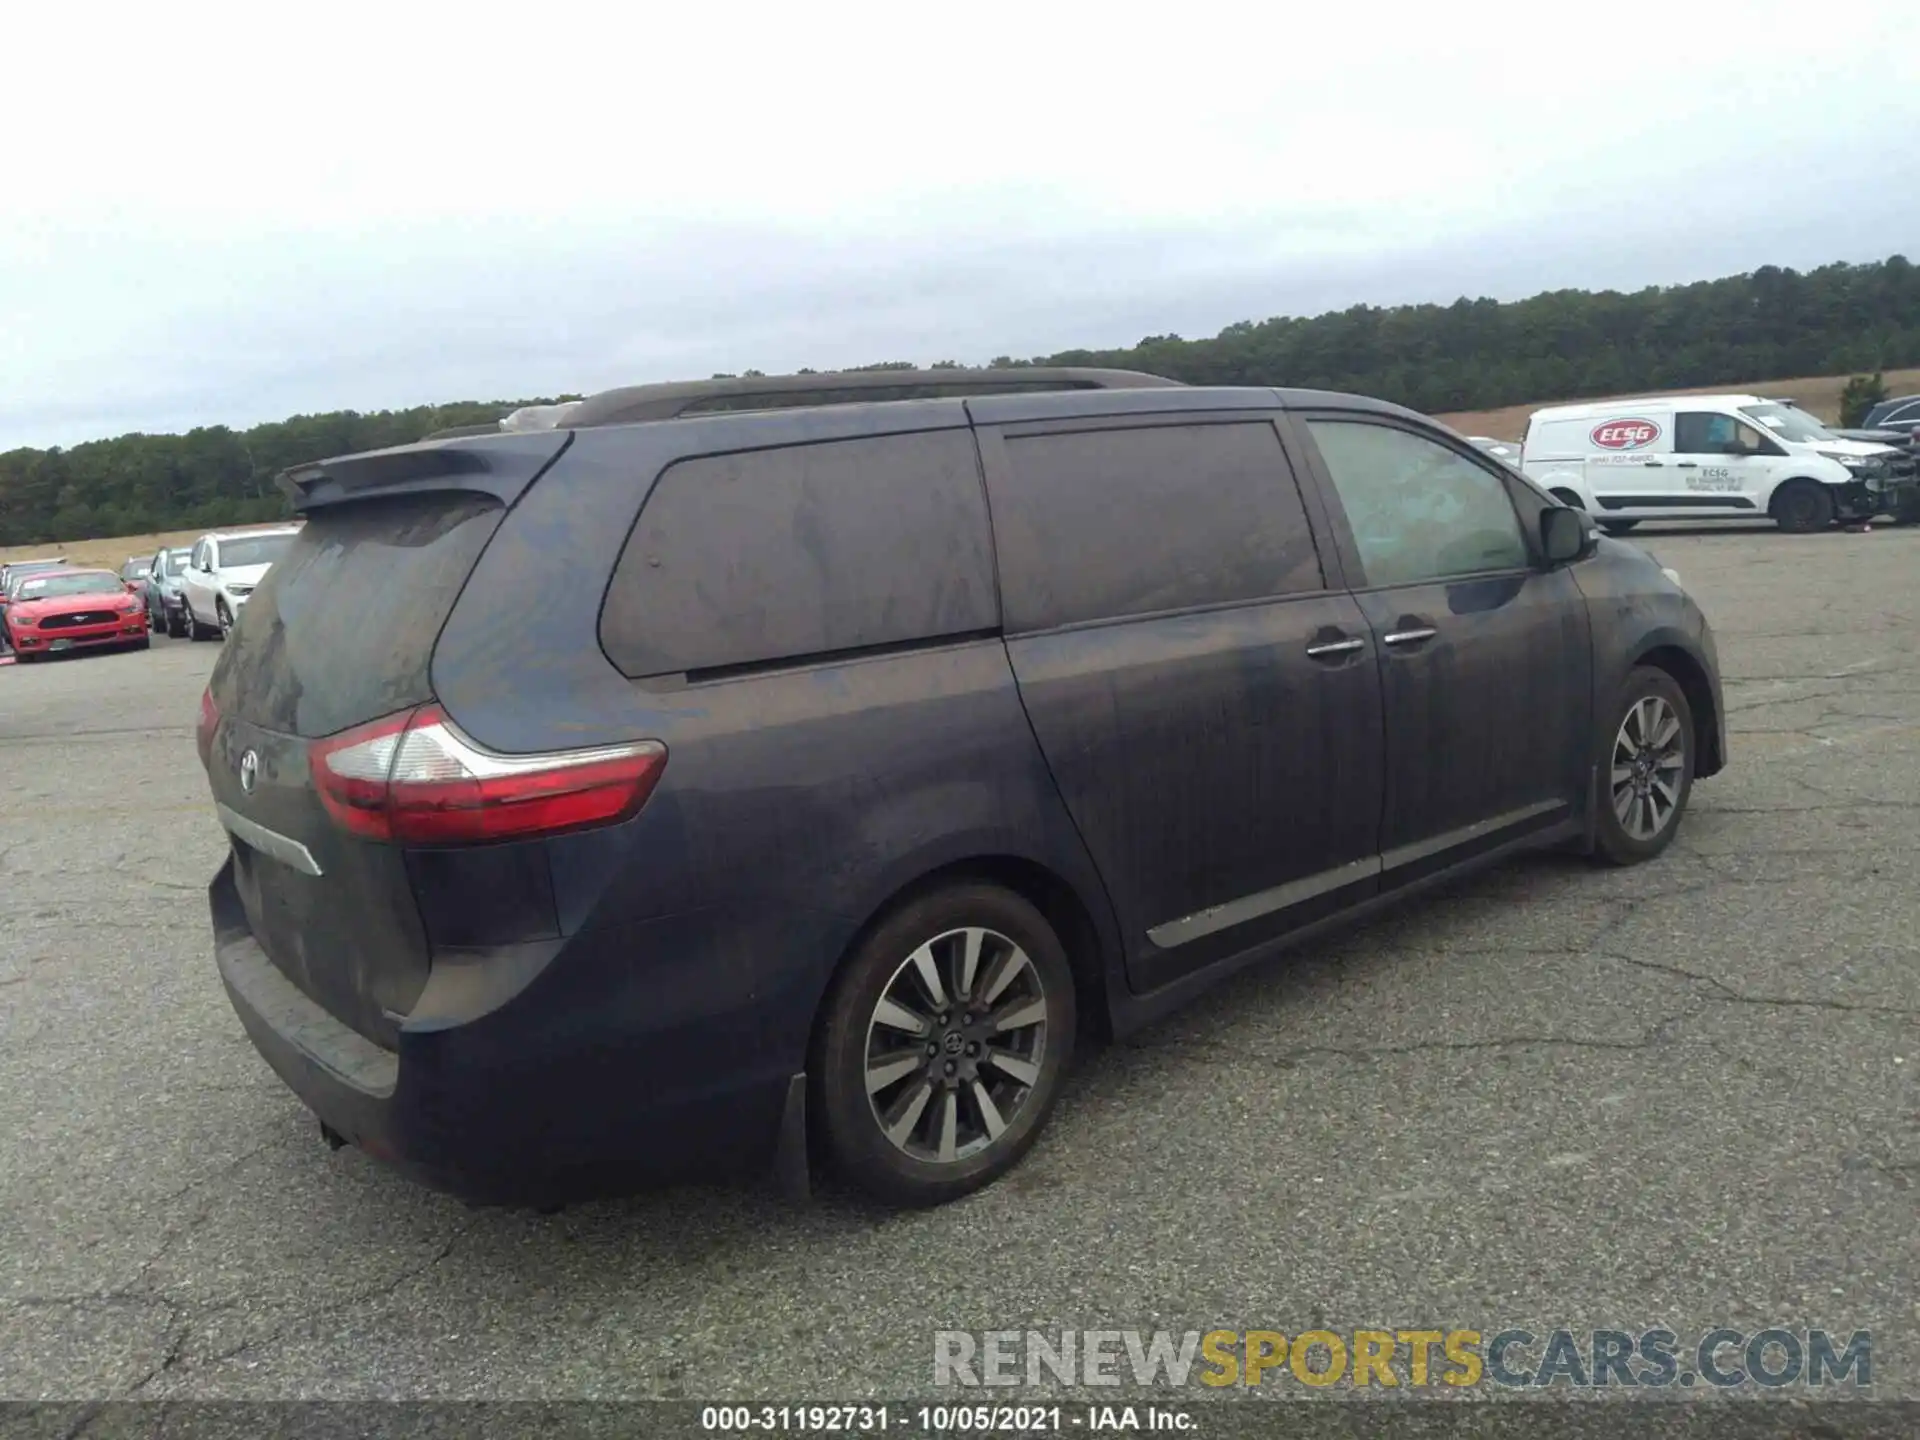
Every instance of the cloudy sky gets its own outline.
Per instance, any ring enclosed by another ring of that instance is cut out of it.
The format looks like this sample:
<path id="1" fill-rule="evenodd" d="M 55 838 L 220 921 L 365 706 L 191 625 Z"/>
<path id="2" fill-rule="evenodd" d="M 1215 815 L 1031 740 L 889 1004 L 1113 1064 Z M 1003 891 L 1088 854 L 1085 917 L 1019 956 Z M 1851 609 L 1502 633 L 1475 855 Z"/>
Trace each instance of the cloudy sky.
<path id="1" fill-rule="evenodd" d="M 1920 7 L 1907 0 L 1852 0 L 1839 7 L 1692 0 L 1571 7 L 1491 2 L 1313 5 L 890 3 L 649 7 L 592 3 L 546 13 L 525 4 L 107 5 L 76 2 L 10 16 L 0 129 L 8 138 L 0 207 L 0 449 L 321 411 L 553 393 L 735 370 L 1027 355 L 1350 305 L 1685 281 L 1755 268 L 1920 254 Z"/>

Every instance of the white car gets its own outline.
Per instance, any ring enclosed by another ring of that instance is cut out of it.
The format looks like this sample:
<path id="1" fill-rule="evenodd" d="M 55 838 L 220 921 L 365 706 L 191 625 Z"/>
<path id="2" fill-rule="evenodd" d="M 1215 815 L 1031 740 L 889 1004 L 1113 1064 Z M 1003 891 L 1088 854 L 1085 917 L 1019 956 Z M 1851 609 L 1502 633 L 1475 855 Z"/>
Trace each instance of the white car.
<path id="1" fill-rule="evenodd" d="M 1468 441 L 1477 448 L 1511 466 L 1518 468 L 1521 462 L 1521 446 L 1516 443 L 1508 442 L 1485 436 L 1467 436 Z"/>
<path id="2" fill-rule="evenodd" d="M 273 563 L 283 555 L 299 532 L 299 527 L 289 527 L 204 535 L 193 545 L 180 585 L 187 635 L 196 640 L 229 635 L 251 595 Z"/>
<path id="3" fill-rule="evenodd" d="M 1552 407 L 1532 414 L 1522 452 L 1523 473 L 1566 503 L 1586 508 L 1609 533 L 1622 533 L 1646 519 L 1774 519 L 1785 531 L 1806 532 L 1824 529 L 1835 520 L 1864 521 L 1895 508 L 1899 490 L 1913 483 L 1910 465 L 1893 448 L 1838 438 L 1802 409 L 1752 395 L 1685 395 Z"/>

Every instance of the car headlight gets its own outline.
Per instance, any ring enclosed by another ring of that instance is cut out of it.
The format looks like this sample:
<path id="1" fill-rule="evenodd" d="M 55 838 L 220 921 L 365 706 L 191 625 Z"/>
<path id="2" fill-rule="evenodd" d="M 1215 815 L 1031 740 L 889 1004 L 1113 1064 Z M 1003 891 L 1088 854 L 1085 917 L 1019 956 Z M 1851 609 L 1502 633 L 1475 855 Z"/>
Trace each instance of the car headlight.
<path id="1" fill-rule="evenodd" d="M 24 616 L 9 617 L 9 622 L 12 628 L 21 630 L 34 628 L 36 622 L 30 617 Z"/>
<path id="2" fill-rule="evenodd" d="M 1841 452 L 1819 451 L 1820 456 L 1839 463 L 1856 475 L 1871 473 L 1878 469 L 1879 463 L 1876 457 L 1854 455 Z"/>

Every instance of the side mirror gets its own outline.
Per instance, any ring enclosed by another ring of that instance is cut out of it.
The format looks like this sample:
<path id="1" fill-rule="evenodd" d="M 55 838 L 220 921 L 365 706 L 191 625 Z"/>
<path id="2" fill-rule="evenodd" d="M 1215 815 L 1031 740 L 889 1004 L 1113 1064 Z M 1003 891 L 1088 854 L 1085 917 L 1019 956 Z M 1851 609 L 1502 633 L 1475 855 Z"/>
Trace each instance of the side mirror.
<path id="1" fill-rule="evenodd" d="M 1542 511 L 1540 523 L 1542 546 L 1548 563 L 1555 565 L 1569 563 L 1583 558 L 1590 553 L 1597 542 L 1597 535 L 1591 518 L 1585 510 L 1564 506 L 1556 506 Z"/>

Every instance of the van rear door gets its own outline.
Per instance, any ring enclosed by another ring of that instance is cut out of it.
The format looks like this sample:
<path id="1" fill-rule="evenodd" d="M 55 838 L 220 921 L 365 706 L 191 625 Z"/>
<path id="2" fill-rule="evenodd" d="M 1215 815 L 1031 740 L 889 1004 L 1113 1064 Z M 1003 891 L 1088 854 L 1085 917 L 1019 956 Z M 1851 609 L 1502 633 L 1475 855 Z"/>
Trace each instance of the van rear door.
<path id="1" fill-rule="evenodd" d="M 212 674 L 201 742 L 214 802 L 231 839 L 233 889 L 256 944 L 299 989 L 361 1035 L 390 1049 L 427 980 L 432 950 L 401 846 L 357 832 L 330 809 L 312 769 L 346 731 L 407 715 L 433 699 L 429 667 L 441 629 L 512 499 L 563 449 L 570 435 L 548 435 L 494 443 L 489 451 L 463 458 L 435 450 L 338 462 L 307 478 L 306 494 L 326 497 L 310 507 L 301 533 L 256 590 Z"/>

